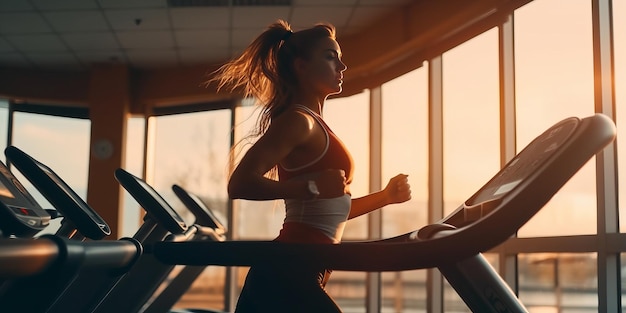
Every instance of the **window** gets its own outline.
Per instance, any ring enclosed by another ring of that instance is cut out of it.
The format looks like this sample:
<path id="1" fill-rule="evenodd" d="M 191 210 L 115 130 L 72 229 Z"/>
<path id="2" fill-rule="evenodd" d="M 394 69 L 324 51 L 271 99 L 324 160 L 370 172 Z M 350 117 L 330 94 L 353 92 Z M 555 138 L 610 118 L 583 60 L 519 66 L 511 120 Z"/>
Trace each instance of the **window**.
<path id="1" fill-rule="evenodd" d="M 382 237 L 387 238 L 413 231 L 427 224 L 428 179 L 428 64 L 397 78 L 382 85 L 382 183 L 384 188 L 389 179 L 400 173 L 408 174 L 412 192 L 412 199 L 406 203 L 394 205 L 382 210 Z M 382 272 L 382 302 L 383 310 L 394 310 L 399 313 L 405 310 L 425 310 L 426 285 L 426 271 L 422 270 L 415 271 L 391 272 Z"/>
<path id="2" fill-rule="evenodd" d="M 565 307 L 574 312 L 586 312 L 590 313 L 598 311 L 597 278 L 597 257 L 595 253 L 535 253 L 533 254 L 519 254 L 518 259 L 518 270 L 520 274 L 519 287 L 519 298 L 530 312 L 562 312 Z"/>
<path id="3" fill-rule="evenodd" d="M 51 168 L 81 197 L 86 200 L 88 177 L 90 128 L 91 124 L 89 120 L 20 112 L 19 112 L 14 112 L 13 139 L 12 144 Z M 54 208 L 19 172 L 14 172 L 16 176 L 39 203 L 43 208 Z M 60 225 L 60 218 L 52 221 L 50 226 L 41 232 L 46 234 L 56 232 Z"/>
<path id="4" fill-rule="evenodd" d="M 369 91 L 365 91 L 349 97 L 333 99 L 326 102 L 324 109 L 324 119 L 332 130 L 343 142 L 352 155 L 355 165 L 354 178 L 350 188 L 354 198 L 369 194 Z M 366 291 L 365 287 L 366 273 L 360 272 L 354 272 L 334 271 L 327 285 L 326 290 L 345 312 L 355 308 L 356 312 L 364 312 L 364 302 Z M 367 216 L 361 216 L 349 221 L 346 226 L 343 237 L 344 240 L 355 240 L 367 238 Z"/>
<path id="5" fill-rule="evenodd" d="M 443 55 L 443 83 L 444 175 L 444 217 L 452 212 L 490 179 L 500 168 L 499 120 L 498 29 L 492 29 L 454 48 Z"/>
<path id="6" fill-rule="evenodd" d="M 626 113 L 623 108 L 626 108 L 626 3 L 623 1 L 613 1 L 613 22 L 614 44 L 614 60 L 615 80 L 616 116 L 616 124 L 619 126 L 626 125 Z M 619 198 L 622 204 L 626 198 L 626 187 L 624 183 L 626 180 L 626 148 L 625 140 L 620 139 L 626 137 L 626 131 L 622 127 L 618 127 L 617 143 L 618 153 L 618 169 L 621 169 L 618 174 L 618 180 L 623 183 L 619 183 Z M 620 228 L 620 232 L 626 232 L 626 221 L 621 217 Z M 620 204 L 620 217 L 626 216 L 626 206 Z"/>
<path id="7" fill-rule="evenodd" d="M 515 11 L 515 26 L 516 100 L 517 134 L 517 147 L 519 151 L 542 132 L 552 125 L 563 119 L 571 116 L 584 117 L 594 114 L 594 98 L 592 44 L 591 1 L 579 0 L 568 1 L 566 6 L 562 1 L 548 0 L 536 0 Z M 596 201 L 594 160 L 592 159 L 560 190 L 544 208 L 519 231 L 520 237 L 590 234 L 596 233 Z"/>
<path id="8" fill-rule="evenodd" d="M 192 113 L 162 116 L 151 119 L 154 124 L 154 157 L 153 180 L 152 185 L 164 198 L 185 220 L 190 225 L 195 219 L 174 194 L 171 188 L 173 184 L 177 184 L 200 197 L 215 214 L 220 217 L 221 221 L 226 225 L 227 196 L 226 191 L 227 170 L 230 144 L 231 110 L 216 110 Z M 202 294 L 203 302 L 202 307 L 223 308 L 224 302 L 224 288 L 226 273 L 226 267 L 207 267 L 201 275 L 179 302 L 178 306 L 184 307 L 193 306 L 198 306 L 194 299 Z"/>
<path id="9" fill-rule="evenodd" d="M 145 128 L 146 119 L 143 117 L 130 117 L 127 122 L 126 147 L 126 152 L 124 169 L 139 176 L 143 173 L 144 167 Z M 124 192 L 123 207 L 121 229 L 121 237 L 132 237 L 141 225 L 143 215 L 142 210 L 134 198 L 128 192 Z"/>
<path id="10" fill-rule="evenodd" d="M 8 125 L 9 118 L 8 101 L 0 99 L 0 125 Z M 7 145 L 8 133 L 8 127 L 0 127 L 0 148 L 4 151 Z M 1 159 L 2 159 L 4 164 L 6 159 L 3 152 Z"/>
<path id="11" fill-rule="evenodd" d="M 328 100 L 324 108 L 324 119 L 336 135 L 340 138 L 352 155 L 355 165 L 354 178 L 350 188 L 353 197 L 360 197 L 369 194 L 369 99 L 369 92 L 365 91 L 361 93 L 350 97 Z M 349 221 L 344 232 L 343 238 L 346 240 L 363 239 L 367 238 L 367 225 L 366 216 L 361 216 Z"/>
<path id="12" fill-rule="evenodd" d="M 444 175 L 443 179 L 444 197 L 444 217 L 457 208 L 492 177 L 500 167 L 499 120 L 498 33 L 497 29 L 491 29 L 443 54 L 443 119 Z M 447 282 L 444 286 L 444 310 L 455 310 L 466 306 Z"/>
<path id="13" fill-rule="evenodd" d="M 258 201 L 240 200 L 235 200 L 233 204 L 235 208 L 236 232 L 236 238 L 241 239 L 251 239 L 270 240 L 275 238 L 280 231 L 285 214 L 284 204 L 282 200 Z M 254 106 L 246 100 L 242 106 L 237 107 L 235 111 L 235 143 L 239 145 L 236 146 L 235 155 L 237 162 L 241 159 L 247 150 L 258 138 L 250 138 L 244 139 L 256 125 L 257 119 L 261 111 L 259 106 Z"/>

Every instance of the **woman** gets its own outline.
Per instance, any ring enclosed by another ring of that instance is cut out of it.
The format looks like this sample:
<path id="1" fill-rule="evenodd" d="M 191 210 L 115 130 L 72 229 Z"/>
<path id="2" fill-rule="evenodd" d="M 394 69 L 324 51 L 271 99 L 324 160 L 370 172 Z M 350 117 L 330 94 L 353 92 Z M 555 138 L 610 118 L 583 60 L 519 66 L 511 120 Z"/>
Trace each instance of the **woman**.
<path id="1" fill-rule="evenodd" d="M 276 240 L 282 242 L 326 243 L 331 244 L 339 243 L 347 220 L 367 213 L 393 203 L 400 203 L 410 199 L 410 189 L 406 175 L 398 175 L 391 179 L 384 190 L 362 197 L 352 199 L 349 187 L 353 176 L 353 161 L 348 151 L 324 121 L 322 115 L 325 101 L 329 95 L 340 93 L 345 65 L 341 60 L 341 49 L 335 38 L 335 28 L 328 24 L 320 24 L 294 33 L 287 22 L 279 20 L 256 38 L 241 56 L 224 65 L 215 74 L 213 80 L 218 82 L 219 88 L 241 89 L 246 96 L 253 96 L 264 107 L 258 122 L 256 134 L 259 138 L 243 157 L 230 177 L 228 191 L 230 198 L 256 200 L 285 199 L 286 215 L 283 226 Z M 342 312 L 323 289 L 329 272 L 296 264 L 281 267 L 267 264 L 251 267 L 235 312 Z"/>

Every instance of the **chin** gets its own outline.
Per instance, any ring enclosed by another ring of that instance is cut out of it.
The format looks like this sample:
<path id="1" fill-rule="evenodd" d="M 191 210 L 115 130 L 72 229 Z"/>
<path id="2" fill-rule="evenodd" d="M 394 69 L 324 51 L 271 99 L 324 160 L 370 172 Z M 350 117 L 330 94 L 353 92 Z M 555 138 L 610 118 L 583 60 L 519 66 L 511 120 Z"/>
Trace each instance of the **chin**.
<path id="1" fill-rule="evenodd" d="M 328 94 L 330 95 L 336 95 L 341 93 L 342 92 L 342 88 L 340 88 L 338 89 L 333 91 Z"/>

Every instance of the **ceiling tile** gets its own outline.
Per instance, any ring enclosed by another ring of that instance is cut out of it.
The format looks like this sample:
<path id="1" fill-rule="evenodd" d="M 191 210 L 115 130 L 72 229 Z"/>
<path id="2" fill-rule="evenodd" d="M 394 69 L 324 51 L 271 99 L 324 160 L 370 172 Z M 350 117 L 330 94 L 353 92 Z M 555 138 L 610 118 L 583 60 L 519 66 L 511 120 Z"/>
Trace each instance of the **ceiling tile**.
<path id="1" fill-rule="evenodd" d="M 56 34 L 31 34 L 29 35 L 10 35 L 5 37 L 17 50 L 24 51 L 36 51 L 40 52 L 49 51 L 67 51 L 67 47 Z"/>
<path id="2" fill-rule="evenodd" d="M 99 63 L 124 63 L 127 61 L 124 53 L 118 50 L 114 51 L 99 50 L 97 51 L 80 51 L 76 52 L 76 55 L 81 62 L 86 65 L 90 64 Z"/>
<path id="3" fill-rule="evenodd" d="M 48 69 L 71 70 L 76 70 L 84 68 L 84 67 L 74 55 L 69 53 L 61 53 L 63 52 L 55 53 L 48 52 L 46 53 L 34 52 L 32 53 L 25 53 L 26 57 L 37 66 L 43 68 Z"/>
<path id="4" fill-rule="evenodd" d="M 80 51 L 85 50 L 89 51 L 100 50 L 116 50 L 121 48 L 114 34 L 110 32 L 87 32 L 83 33 L 69 33 L 61 36 L 63 39 L 70 48 L 75 51 Z"/>
<path id="5" fill-rule="evenodd" d="M 105 16 L 114 30 L 164 30 L 172 28 L 169 18 L 167 10 L 163 8 L 161 9 L 143 9 L 121 10 L 105 10 L 104 12 Z"/>
<path id="6" fill-rule="evenodd" d="M 0 13 L 0 32 L 5 33 L 19 34 L 52 32 L 52 30 L 40 14 L 32 12 L 19 12 L 17 13 Z"/>
<path id="7" fill-rule="evenodd" d="M 198 47 L 209 48 L 213 47 L 220 48 L 227 48 L 230 44 L 230 33 L 225 29 L 223 30 L 188 30 L 176 31 L 174 32 L 175 36 L 176 45 L 181 48 L 190 47 Z"/>
<path id="8" fill-rule="evenodd" d="M 83 10 L 81 11 L 61 11 L 47 12 L 43 13 L 52 26 L 57 31 L 96 31 L 109 30 L 109 27 L 106 22 L 102 13 L 102 12 L 94 10 Z"/>
<path id="9" fill-rule="evenodd" d="M 263 7 L 235 7 L 233 10 L 233 28 L 255 28 L 262 27 L 264 28 L 278 19 L 289 20 L 290 10 L 289 8 Z"/>
<path id="10" fill-rule="evenodd" d="M 80 65 L 95 62 L 108 62 L 112 58 L 124 63 L 130 59 L 124 53 L 132 53 L 134 63 L 146 67 L 162 58 L 169 64 L 191 64 L 205 60 L 222 60 L 232 56 L 232 52 L 240 52 L 270 24 L 281 18 L 290 22 L 294 30 L 310 27 L 319 21 L 328 21 L 336 26 L 340 37 L 359 31 L 365 25 L 379 18 L 386 13 L 387 8 L 393 8 L 412 3 L 416 0 L 293 0 L 293 6 L 218 7 L 168 8 L 166 0 L 0 0 L 0 51 L 6 59 L 19 59 L 21 51 L 28 51 L 29 55 L 22 58 L 23 66 L 31 67 L 35 62 L 35 58 L 43 58 L 38 64 L 48 64 L 56 59 L 64 66 L 73 62 Z M 78 56 L 75 61 L 64 61 L 63 54 L 72 55 Z M 0 67 L 9 65 L 0 58 Z M 57 52 L 51 57 L 46 57 L 47 52 Z M 141 18 L 141 24 L 135 25 L 136 18 Z M 142 63 L 139 58 L 147 58 Z"/>
<path id="11" fill-rule="evenodd" d="M 175 47 L 172 32 L 168 31 L 130 31 L 126 32 L 119 32 L 117 36 L 120 43 L 123 49 L 142 49 L 147 50 L 155 48 L 171 48 Z"/>
<path id="12" fill-rule="evenodd" d="M 47 10 L 70 10 L 93 9 L 97 9 L 98 6 L 95 0 L 56 0 L 52 1 L 48 0 L 30 0 L 37 9 L 46 11 Z"/>
<path id="13" fill-rule="evenodd" d="M 0 64 L 2 64 L 2 67 L 24 67 L 28 68 L 32 67 L 32 65 L 22 54 L 16 53 L 10 53 L 0 52 Z"/>
<path id="14" fill-rule="evenodd" d="M 2 38 L 0 38 L 0 52 L 4 53 L 9 52 L 17 52 L 13 45 L 9 43 L 6 39 Z"/>
<path id="15" fill-rule="evenodd" d="M 230 14 L 229 9 L 225 8 L 177 8 L 175 9 L 170 9 L 173 26 L 178 29 L 197 29 L 202 28 L 227 29 L 230 25 Z"/>
<path id="16" fill-rule="evenodd" d="M 157 50 L 151 49 L 153 50 L 131 50 L 127 51 L 127 55 L 130 61 L 135 67 L 140 68 L 157 68 L 170 67 L 178 65 L 178 57 L 176 53 L 173 49 Z"/>
<path id="17" fill-rule="evenodd" d="M 352 7 L 307 7 L 306 9 L 301 7 L 296 7 L 293 11 L 291 23 L 297 29 L 310 27 L 319 22 L 329 22 L 338 27 L 344 27 L 348 21 L 353 9 Z"/>
<path id="18" fill-rule="evenodd" d="M 32 10 L 33 6 L 28 1 L 20 0 L 3 0 L 1 1 L 0 2 L 0 12 L 10 12 L 21 11 Z"/>
<path id="19" fill-rule="evenodd" d="M 167 1 L 163 0 L 162 1 L 148 0 L 98 0 L 101 7 L 105 9 L 116 8 L 165 8 L 167 5 Z"/>
<path id="20" fill-rule="evenodd" d="M 359 1 L 355 0 L 293 0 L 293 5 L 296 6 L 350 6 L 354 5 Z"/>

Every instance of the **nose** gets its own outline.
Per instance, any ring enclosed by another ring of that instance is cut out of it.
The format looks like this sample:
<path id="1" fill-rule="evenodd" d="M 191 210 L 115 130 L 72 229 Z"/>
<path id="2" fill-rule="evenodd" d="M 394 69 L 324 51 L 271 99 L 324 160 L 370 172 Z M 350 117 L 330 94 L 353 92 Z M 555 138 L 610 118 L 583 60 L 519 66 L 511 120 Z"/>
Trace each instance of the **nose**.
<path id="1" fill-rule="evenodd" d="M 344 72 L 347 68 L 346 64 L 341 60 L 338 60 L 339 63 L 339 67 L 338 68 L 339 72 Z"/>

